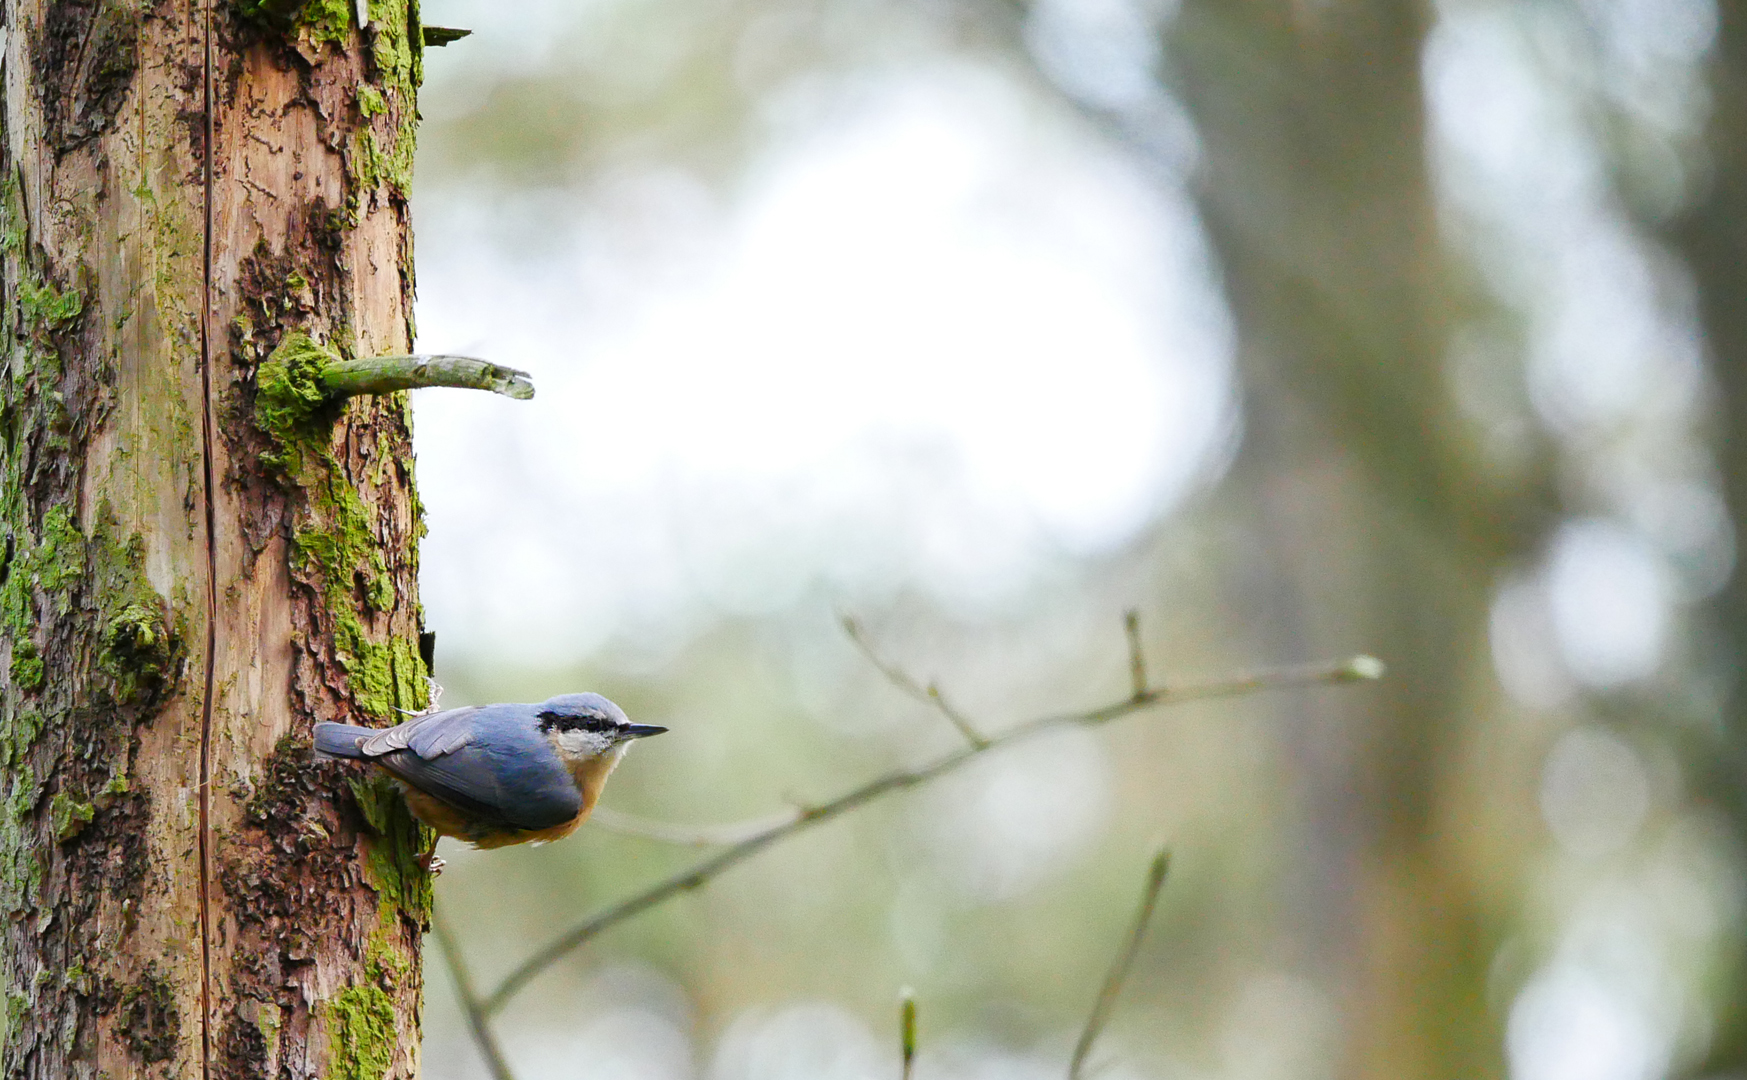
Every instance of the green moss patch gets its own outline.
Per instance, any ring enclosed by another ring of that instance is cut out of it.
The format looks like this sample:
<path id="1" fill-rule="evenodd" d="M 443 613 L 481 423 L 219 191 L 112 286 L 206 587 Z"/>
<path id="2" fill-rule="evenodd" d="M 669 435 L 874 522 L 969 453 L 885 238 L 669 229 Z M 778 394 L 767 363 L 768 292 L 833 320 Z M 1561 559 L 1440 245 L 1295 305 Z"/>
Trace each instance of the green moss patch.
<path id="1" fill-rule="evenodd" d="M 83 295 L 75 290 L 61 291 L 48 282 L 24 282 L 21 287 L 19 296 L 20 310 L 27 325 L 44 328 L 53 331 L 65 328 L 82 314 L 84 305 Z"/>
<path id="2" fill-rule="evenodd" d="M 393 1001 L 386 992 L 373 984 L 347 987 L 325 1005 L 326 1022 L 332 1034 L 331 1050 L 324 1080 L 382 1080 L 392 1065 L 398 1050 Z"/>
<path id="3" fill-rule="evenodd" d="M 416 2 L 409 0 L 369 0 L 371 33 L 367 35 L 371 82 L 357 89 L 357 103 L 366 123 L 354 133 L 347 147 L 348 190 L 345 211 L 349 223 L 356 226 L 367 202 L 383 191 L 403 202 L 410 192 L 417 137 L 417 90 L 422 82 L 424 41 Z"/>
<path id="4" fill-rule="evenodd" d="M 95 816 L 96 808 L 93 803 L 80 801 L 63 793 L 58 793 L 51 799 L 50 808 L 51 825 L 57 841 L 64 843 L 80 834 Z"/>
<path id="5" fill-rule="evenodd" d="M 265 463 L 294 475 L 302 471 L 306 454 L 323 452 L 340 406 L 329 399 L 319 382 L 323 368 L 339 361 L 338 355 L 300 331 L 288 332 L 256 372 L 255 422 L 271 438 L 275 449 L 263 458 Z"/>
<path id="6" fill-rule="evenodd" d="M 10 675 L 14 686 L 29 693 L 41 690 L 46 668 L 32 637 L 38 621 L 40 596 L 58 617 L 68 614 L 76 602 L 95 608 L 103 637 L 95 672 L 99 699 L 120 706 L 150 706 L 160 701 L 180 675 L 184 657 L 183 638 L 168 602 L 152 588 L 144 573 L 144 541 L 138 534 L 122 537 L 112 506 L 101 505 L 95 530 L 87 538 L 64 507 L 52 507 L 45 516 L 35 542 L 17 546 L 9 573 L 0 589 L 0 622 L 12 640 Z"/>
<path id="7" fill-rule="evenodd" d="M 234 8 L 242 19 L 285 34 L 299 37 L 315 45 L 347 46 L 351 38 L 354 10 L 352 0 L 234 0 Z"/>
<path id="8" fill-rule="evenodd" d="M 366 84 L 359 86 L 356 90 L 356 100 L 361 114 L 366 118 L 376 117 L 387 110 L 387 104 L 381 92 L 373 86 Z"/>
<path id="9" fill-rule="evenodd" d="M 30 709 L 19 709 L 9 723 L 0 723 L 0 767 L 23 763 L 27 753 L 47 723 L 41 713 Z"/>
<path id="10" fill-rule="evenodd" d="M 39 655 L 34 644 L 28 641 L 18 641 L 14 646 L 10 670 L 11 680 L 15 687 L 27 693 L 33 693 L 40 690 L 44 686 L 46 671 L 44 662 Z"/>
<path id="11" fill-rule="evenodd" d="M 185 670 L 187 630 L 185 618 L 174 614 L 170 603 L 153 588 L 145 575 L 145 541 L 137 533 L 123 537 L 112 507 L 106 503 L 99 508 L 97 527 L 88 545 L 91 580 L 95 583 L 102 645 L 97 665 L 109 698 L 117 704 L 150 710 L 165 701 Z"/>
<path id="12" fill-rule="evenodd" d="M 298 17 L 299 32 L 314 44 L 331 44 L 344 47 L 351 37 L 354 12 L 353 0 L 306 0 Z"/>
<path id="13" fill-rule="evenodd" d="M 394 780 L 377 770 L 349 780 L 353 797 L 370 831 L 366 881 L 383 898 L 385 911 L 391 907 L 405 913 L 422 926 L 432 910 L 433 894 L 430 874 L 418 864 L 417 858 L 435 842 L 435 834 L 412 816 Z"/>

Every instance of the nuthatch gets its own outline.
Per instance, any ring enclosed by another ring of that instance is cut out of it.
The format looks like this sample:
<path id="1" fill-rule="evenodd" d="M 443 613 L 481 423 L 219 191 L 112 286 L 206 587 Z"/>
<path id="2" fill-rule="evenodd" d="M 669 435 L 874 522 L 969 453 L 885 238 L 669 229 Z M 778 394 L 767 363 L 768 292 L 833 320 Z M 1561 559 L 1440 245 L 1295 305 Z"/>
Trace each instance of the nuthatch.
<path id="1" fill-rule="evenodd" d="M 438 832 L 486 848 L 563 838 L 576 829 L 594 808 L 606 779 L 633 740 L 665 732 L 664 727 L 632 724 L 617 705 L 597 693 L 560 694 L 540 704 L 498 704 L 458 708 L 421 716 L 385 730 L 328 722 L 317 723 L 313 731 L 316 756 L 372 761 L 395 777 L 413 814 Z"/>

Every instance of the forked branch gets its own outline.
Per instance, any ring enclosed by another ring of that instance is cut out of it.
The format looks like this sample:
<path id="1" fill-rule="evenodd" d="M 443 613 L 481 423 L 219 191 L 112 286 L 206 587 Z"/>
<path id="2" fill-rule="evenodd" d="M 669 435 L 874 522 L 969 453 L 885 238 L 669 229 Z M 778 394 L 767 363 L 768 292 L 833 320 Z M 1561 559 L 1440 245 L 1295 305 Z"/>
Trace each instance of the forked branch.
<path id="1" fill-rule="evenodd" d="M 794 817 L 728 847 L 691 867 L 611 906 L 565 932 L 519 965 L 481 1002 L 484 1015 L 495 1015 L 525 986 L 562 957 L 611 928 L 682 893 L 696 889 L 768 847 L 885 796 L 914 787 L 954 771 L 987 752 L 1069 727 L 1094 727 L 1157 706 L 1251 694 L 1276 689 L 1376 679 L 1383 673 L 1383 663 L 1367 655 L 1341 661 L 1270 669 L 1225 679 L 1149 690 L 1114 703 L 1083 712 L 1037 718 L 915 768 L 893 771 L 822 804 L 800 809 Z"/>
<path id="2" fill-rule="evenodd" d="M 948 702 L 935 683 L 929 683 L 925 688 L 901 669 L 883 659 L 868 640 L 858 620 L 849 616 L 842 616 L 841 622 L 847 636 L 861 650 L 872 666 L 903 692 L 940 712 L 960 733 L 972 747 L 981 748 L 987 746 L 989 742 L 968 719 Z"/>

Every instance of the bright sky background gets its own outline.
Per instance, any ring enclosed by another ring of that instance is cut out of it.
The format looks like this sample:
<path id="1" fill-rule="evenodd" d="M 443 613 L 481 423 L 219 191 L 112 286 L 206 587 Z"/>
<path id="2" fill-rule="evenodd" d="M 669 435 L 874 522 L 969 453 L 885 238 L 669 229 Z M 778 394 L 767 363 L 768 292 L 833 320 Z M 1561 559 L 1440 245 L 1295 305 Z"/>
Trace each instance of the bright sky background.
<path id="1" fill-rule="evenodd" d="M 418 477 L 432 527 L 422 551 L 428 616 L 450 649 L 529 662 L 576 662 L 617 641 L 676 637 L 712 612 L 768 613 L 816 586 L 841 602 L 866 602 L 912 587 L 968 612 L 1010 604 L 1053 565 L 1120 546 L 1221 465 L 1235 438 L 1226 314 L 1209 282 L 1202 237 L 1188 202 L 1012 79 L 967 63 L 948 62 L 852 78 L 793 112 L 810 118 L 773 143 L 740 186 L 727 194 L 675 170 L 640 172 L 572 193 L 441 187 L 418 201 L 419 349 L 473 354 L 532 371 L 539 395 L 531 404 L 438 390 L 416 398 Z M 514 240 L 519 199 L 556 203 L 571 229 Z"/>

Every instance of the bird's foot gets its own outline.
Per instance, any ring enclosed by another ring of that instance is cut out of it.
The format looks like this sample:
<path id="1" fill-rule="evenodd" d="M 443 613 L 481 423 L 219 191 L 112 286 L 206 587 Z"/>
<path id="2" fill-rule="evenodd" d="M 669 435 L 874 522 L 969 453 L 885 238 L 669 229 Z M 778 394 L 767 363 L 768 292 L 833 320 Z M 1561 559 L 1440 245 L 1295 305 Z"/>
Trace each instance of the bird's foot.
<path id="1" fill-rule="evenodd" d="M 439 876 L 446 864 L 445 860 L 441 859 L 433 851 L 419 856 L 416 860 L 419 866 L 433 877 Z"/>
<path id="2" fill-rule="evenodd" d="M 424 709 L 415 711 L 396 708 L 395 711 L 407 716 L 418 717 L 432 715 L 441 711 L 440 700 L 443 693 L 443 688 L 434 678 L 427 676 L 427 705 Z"/>
<path id="3" fill-rule="evenodd" d="M 425 675 L 425 711 L 419 713 L 419 717 L 429 717 L 435 713 L 442 711 L 442 684 L 430 676 Z"/>

